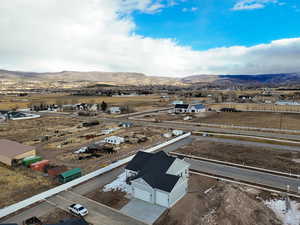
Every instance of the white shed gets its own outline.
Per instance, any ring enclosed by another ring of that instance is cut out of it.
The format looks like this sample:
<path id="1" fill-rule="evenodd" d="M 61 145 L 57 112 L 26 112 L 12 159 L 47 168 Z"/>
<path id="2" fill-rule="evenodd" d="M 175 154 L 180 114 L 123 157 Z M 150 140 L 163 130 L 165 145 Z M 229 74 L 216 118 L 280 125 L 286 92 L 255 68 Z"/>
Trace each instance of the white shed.
<path id="1" fill-rule="evenodd" d="M 125 140 L 123 137 L 113 136 L 109 137 L 107 137 L 103 140 L 107 143 L 118 145 L 124 142 Z"/>

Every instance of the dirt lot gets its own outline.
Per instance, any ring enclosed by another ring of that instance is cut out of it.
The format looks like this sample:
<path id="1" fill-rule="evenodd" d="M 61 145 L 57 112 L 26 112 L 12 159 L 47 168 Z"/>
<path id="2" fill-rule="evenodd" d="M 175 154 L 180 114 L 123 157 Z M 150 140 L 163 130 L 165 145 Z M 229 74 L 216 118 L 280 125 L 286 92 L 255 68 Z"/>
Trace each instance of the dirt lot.
<path id="1" fill-rule="evenodd" d="M 75 218 L 77 217 L 72 214 L 67 212 L 59 209 L 55 209 L 54 211 L 47 215 L 40 218 L 39 218 L 42 222 L 44 224 L 56 224 L 60 222 L 60 220 L 71 219 L 71 218 Z"/>
<path id="2" fill-rule="evenodd" d="M 188 145 L 183 147 L 175 151 L 181 153 L 204 157 L 206 158 L 226 161 L 240 164 L 244 164 L 250 166 L 255 166 L 263 168 L 286 172 L 290 172 L 298 174 L 300 173 L 300 164 L 294 160 L 300 158 L 300 153 L 282 150 L 275 150 L 264 148 L 260 148 L 253 146 L 249 146 L 234 144 L 222 143 L 207 141 L 195 141 Z"/>
<path id="3" fill-rule="evenodd" d="M 133 154 L 137 151 L 141 149 L 145 149 L 159 143 L 168 140 L 161 136 L 165 131 L 164 129 L 156 128 L 134 127 L 131 128 L 123 128 L 112 133 L 108 135 L 101 136 L 91 139 L 87 140 L 86 138 L 78 136 L 78 134 L 68 135 L 64 136 L 60 139 L 54 142 L 50 141 L 49 143 L 42 146 L 38 146 L 37 151 L 39 155 L 57 165 L 64 165 L 70 168 L 79 167 L 83 169 L 84 173 L 87 173 L 93 171 L 109 164 L 115 161 Z M 146 136 L 147 140 L 144 142 L 132 144 L 128 143 L 123 143 L 118 146 L 114 146 L 115 153 L 98 153 L 99 157 L 95 157 L 87 159 L 79 160 L 79 157 L 86 156 L 85 154 L 74 154 L 73 152 L 81 147 L 86 146 L 95 142 L 96 141 L 103 140 L 105 137 L 114 135 L 122 137 L 131 136 L 135 134 Z M 95 132 L 100 133 L 102 125 L 98 125 L 83 132 L 85 133 L 91 133 Z M 69 143 L 60 147 L 59 145 L 63 142 L 69 142 Z M 110 127 L 117 127 L 117 124 L 110 124 L 109 128 Z M 103 126 L 107 127 L 107 124 Z"/>
<path id="4" fill-rule="evenodd" d="M 175 121 L 180 121 L 184 122 L 183 118 L 187 116 L 191 116 L 193 120 L 188 120 L 185 122 L 190 122 L 205 123 L 227 125 L 244 126 L 253 127 L 270 128 L 283 129 L 300 130 L 300 114 L 286 113 L 257 112 L 204 112 L 206 113 L 188 114 L 180 114 L 174 115 L 172 114 L 162 113 L 145 116 L 143 118 L 148 120 Z"/>
<path id="5" fill-rule="evenodd" d="M 100 187 L 99 190 L 97 190 L 86 195 L 86 197 L 87 197 L 101 203 L 113 208 L 120 210 L 122 207 L 126 205 L 129 201 L 127 198 L 125 198 L 126 193 L 119 191 L 112 191 L 104 192 L 100 190 Z"/>
<path id="6" fill-rule="evenodd" d="M 43 191 L 47 190 L 53 186 L 55 186 L 55 184 L 52 180 L 45 177 L 40 173 L 32 171 L 32 170 L 24 168 L 10 169 L 1 164 L 0 167 L 0 190 L 1 188 L 0 195 L 0 208 L 32 196 Z"/>
<path id="7" fill-rule="evenodd" d="M 280 225 L 281 223 L 276 217 L 274 213 L 255 197 L 260 193 L 256 190 L 250 190 L 243 187 L 221 182 L 208 178 L 196 175 L 192 175 L 190 179 L 189 189 L 189 193 L 172 208 L 168 211 L 166 215 L 154 224 L 157 225 L 255 225 Z M 207 193 L 204 192 L 210 188 L 213 188 Z"/>

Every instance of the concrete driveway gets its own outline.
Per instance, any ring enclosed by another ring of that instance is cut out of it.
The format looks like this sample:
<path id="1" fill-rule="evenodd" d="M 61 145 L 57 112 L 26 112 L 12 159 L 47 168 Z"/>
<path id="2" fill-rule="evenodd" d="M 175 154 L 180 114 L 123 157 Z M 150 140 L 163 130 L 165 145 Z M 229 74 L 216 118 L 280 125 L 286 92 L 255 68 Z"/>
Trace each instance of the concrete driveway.
<path id="1" fill-rule="evenodd" d="M 149 203 L 138 199 L 132 199 L 128 204 L 123 207 L 120 211 L 125 214 L 131 217 L 135 218 L 148 224 L 152 224 L 164 213 L 167 208 Z"/>

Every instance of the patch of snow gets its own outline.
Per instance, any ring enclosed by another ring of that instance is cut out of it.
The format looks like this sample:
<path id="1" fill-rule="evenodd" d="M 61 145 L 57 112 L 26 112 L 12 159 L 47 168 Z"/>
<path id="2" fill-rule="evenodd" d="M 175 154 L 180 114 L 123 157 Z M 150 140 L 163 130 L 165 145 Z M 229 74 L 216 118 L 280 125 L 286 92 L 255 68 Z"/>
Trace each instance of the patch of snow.
<path id="1" fill-rule="evenodd" d="M 116 191 L 116 190 L 128 193 L 130 193 L 130 188 L 128 184 L 126 182 L 126 174 L 125 172 L 121 174 L 114 180 L 114 181 L 104 186 L 103 191 L 105 192 L 112 191 Z"/>
<path id="2" fill-rule="evenodd" d="M 272 209 L 277 216 L 283 223 L 285 225 L 299 225 L 300 223 L 300 203 L 299 203 L 295 201 L 290 201 L 290 208 L 286 213 L 286 201 L 281 199 L 272 199 L 274 200 L 265 201 L 265 204 L 271 209 Z"/>

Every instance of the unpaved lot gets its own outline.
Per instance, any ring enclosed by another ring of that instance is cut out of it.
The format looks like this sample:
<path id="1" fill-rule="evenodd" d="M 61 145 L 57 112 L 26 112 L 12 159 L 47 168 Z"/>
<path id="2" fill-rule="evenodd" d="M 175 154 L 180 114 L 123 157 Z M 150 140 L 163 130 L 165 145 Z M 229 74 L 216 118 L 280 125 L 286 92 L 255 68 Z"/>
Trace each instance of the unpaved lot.
<path id="1" fill-rule="evenodd" d="M 240 164 L 244 164 L 248 166 L 254 166 L 269 169 L 286 172 L 291 172 L 296 174 L 300 174 L 300 165 L 295 159 L 300 159 L 300 153 L 282 150 L 275 150 L 267 148 L 262 148 L 254 146 L 249 146 L 236 144 L 232 144 L 219 142 L 196 140 L 190 144 L 181 148 L 176 150 L 176 152 L 198 156 L 207 158 L 212 159 L 220 160 Z"/>
<path id="2" fill-rule="evenodd" d="M 60 142 L 51 142 L 43 146 L 39 146 L 37 149 L 39 155 L 46 159 L 50 160 L 53 164 L 60 165 L 64 165 L 70 168 L 78 167 L 82 168 L 84 173 L 87 173 L 108 165 L 109 164 L 115 161 L 126 157 L 135 153 L 139 150 L 148 148 L 159 143 L 166 141 L 167 139 L 161 136 L 166 130 L 159 128 L 153 128 L 141 127 L 136 127 L 121 129 L 111 134 L 98 137 L 94 139 L 87 140 L 84 138 L 77 138 L 78 141 L 71 143 L 60 148 L 57 147 Z M 118 136 L 122 137 L 135 135 L 134 134 L 142 135 L 147 137 L 147 140 L 145 142 L 137 143 L 123 143 L 118 146 L 113 146 L 116 152 L 112 153 L 98 153 L 99 156 L 86 159 L 79 160 L 80 157 L 85 156 L 85 154 L 74 154 L 74 151 L 79 149 L 79 148 L 103 139 L 109 136 Z M 95 126 L 99 128 L 90 128 L 93 129 L 98 129 L 99 134 L 101 130 L 101 126 Z M 61 139 L 64 140 L 69 140 L 67 139 Z"/>
<path id="3" fill-rule="evenodd" d="M 45 177 L 40 173 L 31 170 L 26 168 L 20 168 L 12 169 L 8 168 L 3 165 L 0 165 L 0 208 L 7 206 L 11 204 L 32 196 L 41 192 L 47 190 L 56 185 L 52 180 Z"/>
<path id="4" fill-rule="evenodd" d="M 247 191 L 241 186 L 236 186 L 228 183 L 218 182 L 212 179 L 196 175 L 192 175 L 190 179 L 189 188 L 189 193 L 166 213 L 167 214 L 154 224 L 159 225 L 255 225 L 278 225 L 282 224 L 271 210 L 265 206 L 261 200 L 257 200 L 256 197 L 260 193 L 256 191 Z"/>
<path id="5" fill-rule="evenodd" d="M 129 202 L 129 198 L 128 200 L 125 196 L 127 194 L 118 190 L 112 191 L 103 192 L 99 187 L 99 190 L 96 190 L 86 195 L 86 197 L 87 197 L 108 206 L 119 210 Z"/>

